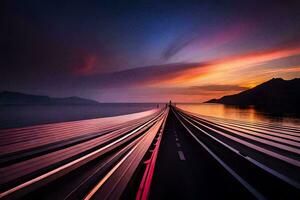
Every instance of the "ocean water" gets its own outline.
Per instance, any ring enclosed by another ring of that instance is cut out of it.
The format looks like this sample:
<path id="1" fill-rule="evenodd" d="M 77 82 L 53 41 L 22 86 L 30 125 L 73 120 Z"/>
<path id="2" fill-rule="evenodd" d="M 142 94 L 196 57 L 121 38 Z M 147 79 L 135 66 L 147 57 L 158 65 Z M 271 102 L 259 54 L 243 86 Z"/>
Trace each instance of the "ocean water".
<path id="1" fill-rule="evenodd" d="M 65 105 L 61 106 L 47 105 L 39 105 L 33 106 L 29 105 L 25 106 L 0 106 L 0 129 L 19 127 L 29 126 L 39 124 L 45 124 L 50 123 L 70 121 L 103 117 L 107 117 L 128 114 L 147 110 L 152 109 L 157 107 L 157 104 L 133 103 L 106 103 L 98 105 Z"/>
<path id="2" fill-rule="evenodd" d="M 88 119 L 103 117 L 107 117 L 128 114 L 152 109 L 157 107 L 157 104 L 153 103 L 104 103 L 106 104 L 94 105 L 80 105 L 58 106 L 50 105 L 52 106 L 0 106 L 0 129 L 29 126 L 33 125 L 60 122 Z M 177 104 L 176 106 L 187 111 L 203 115 L 218 117 L 223 118 L 254 122 L 270 122 L 285 125 L 293 125 L 300 126 L 300 117 L 288 117 L 280 116 L 258 110 L 253 107 L 242 108 L 234 106 L 227 106 L 220 104 Z M 160 107 L 164 107 L 166 104 L 159 104 Z"/>
<path id="3" fill-rule="evenodd" d="M 177 104 L 177 107 L 190 112 L 202 115 L 217 117 L 222 118 L 239 120 L 251 122 L 270 122 L 275 123 L 281 125 L 291 125 L 300 126 L 300 118 L 295 116 L 288 116 L 265 112 L 260 110 L 255 109 L 255 107 L 247 107 L 243 108 L 235 106 L 228 106 L 220 104 L 205 104 L 201 103 L 199 104 Z"/>

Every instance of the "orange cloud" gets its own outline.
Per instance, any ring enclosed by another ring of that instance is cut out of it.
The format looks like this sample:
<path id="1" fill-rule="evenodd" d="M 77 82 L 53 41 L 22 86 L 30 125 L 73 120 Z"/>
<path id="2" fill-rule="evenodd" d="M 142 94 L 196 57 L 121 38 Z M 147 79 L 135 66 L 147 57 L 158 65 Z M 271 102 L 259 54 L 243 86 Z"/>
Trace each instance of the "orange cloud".
<path id="1" fill-rule="evenodd" d="M 199 67 L 190 68 L 179 71 L 175 74 L 170 73 L 171 75 L 166 77 L 151 84 L 153 86 L 162 86 L 175 85 L 179 86 L 182 85 L 186 86 L 194 83 L 204 78 L 207 81 L 212 81 L 210 82 L 221 80 L 229 73 L 234 73 L 237 75 L 241 75 L 238 71 L 247 69 L 252 67 L 252 66 L 271 61 L 297 55 L 300 55 L 300 46 L 295 46 L 297 47 L 281 48 L 264 51 L 257 52 L 241 55 L 236 56 L 228 57 L 224 59 L 215 60 L 208 62 L 204 65 L 199 65 Z"/>
<path id="2" fill-rule="evenodd" d="M 224 59 L 213 60 L 208 62 L 198 63 L 177 63 L 162 65 L 139 67 L 111 73 L 99 74 L 91 74 L 78 78 L 76 84 L 80 86 L 108 89 L 117 88 L 117 89 L 124 88 L 133 90 L 133 95 L 130 95 L 127 91 L 128 97 L 135 96 L 137 101 L 167 101 L 171 99 L 178 102 L 201 102 L 213 98 L 218 98 L 222 96 L 232 94 L 249 87 L 253 87 L 273 77 L 294 78 L 300 75 L 300 68 L 296 66 L 288 67 L 274 67 L 274 61 L 278 59 L 286 58 L 291 56 L 300 55 L 300 46 L 293 46 L 291 47 L 279 48 L 271 50 L 257 52 L 235 56 L 228 57 Z M 267 63 L 272 61 L 273 67 Z M 89 66 L 87 69 L 91 69 Z"/>

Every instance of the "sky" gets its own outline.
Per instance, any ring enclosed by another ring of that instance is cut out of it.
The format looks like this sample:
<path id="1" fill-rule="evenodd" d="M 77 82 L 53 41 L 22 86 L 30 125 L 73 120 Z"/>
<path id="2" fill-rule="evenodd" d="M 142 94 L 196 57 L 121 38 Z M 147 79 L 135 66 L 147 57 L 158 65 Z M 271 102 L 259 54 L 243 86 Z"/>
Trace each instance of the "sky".
<path id="1" fill-rule="evenodd" d="M 0 4 L 0 91 L 6 90 L 59 97 L 74 96 L 89 98 L 102 102 L 167 102 L 171 100 L 175 102 L 201 102 L 226 95 L 234 94 L 255 86 L 274 77 L 287 79 L 300 78 L 300 1 L 212 1 L 158 1 L 152 0 L 146 1 L 104 0 L 91 1 L 19 0 L 2 0 Z"/>

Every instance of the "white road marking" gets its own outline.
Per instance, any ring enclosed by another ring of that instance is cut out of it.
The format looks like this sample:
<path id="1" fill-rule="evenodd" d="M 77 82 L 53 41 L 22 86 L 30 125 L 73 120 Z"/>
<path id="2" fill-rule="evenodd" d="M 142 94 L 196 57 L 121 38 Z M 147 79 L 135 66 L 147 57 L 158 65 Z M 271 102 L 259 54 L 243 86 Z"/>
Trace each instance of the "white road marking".
<path id="1" fill-rule="evenodd" d="M 177 147 L 181 147 L 180 143 L 176 142 Z"/>
<path id="2" fill-rule="evenodd" d="M 183 152 L 182 151 L 178 151 L 178 153 L 180 160 L 186 160 Z"/>
<path id="3" fill-rule="evenodd" d="M 177 141 L 179 141 L 179 139 L 177 138 L 174 139 Z"/>

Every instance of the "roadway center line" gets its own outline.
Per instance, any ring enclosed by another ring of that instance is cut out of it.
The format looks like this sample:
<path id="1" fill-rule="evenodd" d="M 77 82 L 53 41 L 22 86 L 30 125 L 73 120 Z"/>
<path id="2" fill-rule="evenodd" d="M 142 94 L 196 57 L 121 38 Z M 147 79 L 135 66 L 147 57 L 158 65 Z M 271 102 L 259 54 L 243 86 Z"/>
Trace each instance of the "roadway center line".
<path id="1" fill-rule="evenodd" d="M 178 151 L 178 153 L 180 160 L 186 160 L 183 152 L 182 151 Z"/>
<path id="2" fill-rule="evenodd" d="M 174 139 L 177 141 L 179 141 L 179 139 L 177 138 Z"/>
<path id="3" fill-rule="evenodd" d="M 178 142 L 176 142 L 177 147 L 181 147 L 180 143 Z"/>

